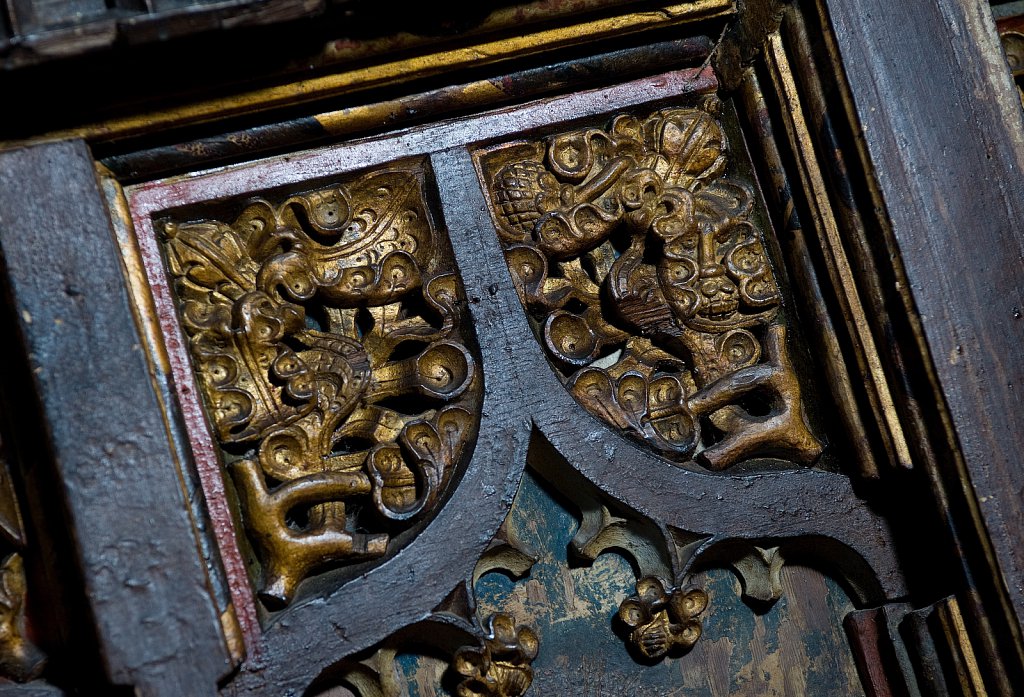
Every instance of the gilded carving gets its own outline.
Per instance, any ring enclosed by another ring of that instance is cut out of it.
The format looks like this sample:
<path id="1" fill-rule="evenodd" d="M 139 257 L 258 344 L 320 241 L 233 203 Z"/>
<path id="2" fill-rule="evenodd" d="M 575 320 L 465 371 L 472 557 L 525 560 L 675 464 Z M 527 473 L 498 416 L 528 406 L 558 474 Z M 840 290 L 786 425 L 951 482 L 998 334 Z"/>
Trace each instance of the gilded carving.
<path id="1" fill-rule="evenodd" d="M 709 97 L 700 108 L 667 108 L 643 118 L 619 114 L 607 129 L 587 128 L 536 141 L 501 146 L 479 159 L 491 193 L 492 210 L 512 275 L 545 350 L 575 398 L 596 416 L 675 460 L 695 459 L 714 470 L 757 456 L 780 457 L 801 464 L 813 463 L 822 447 L 805 422 L 800 399 L 800 389 L 788 357 L 779 288 L 753 215 L 754 193 L 749 185 L 729 172 L 729 142 L 717 115 L 720 103 Z"/>
<path id="2" fill-rule="evenodd" d="M 19 682 L 24 682 L 40 677 L 46 666 L 47 658 L 43 651 L 30 639 L 27 632 L 26 603 L 29 590 L 22 553 L 28 550 L 26 531 L 10 468 L 4 452 L 4 443 L 0 440 L 0 543 L 5 549 L 0 568 L 0 675 Z"/>
<path id="3" fill-rule="evenodd" d="M 635 595 L 623 601 L 619 608 L 618 617 L 630 631 L 629 643 L 647 659 L 658 660 L 673 651 L 684 651 L 690 649 L 701 636 L 702 626 L 699 616 L 708 606 L 708 595 L 699 588 L 669 588 L 659 577 L 647 576 L 637 582 Z"/>
<path id="4" fill-rule="evenodd" d="M 21 554 L 11 553 L 0 564 L 0 673 L 20 682 L 25 682 L 39 676 L 46 665 L 46 656 L 28 637 L 26 633 L 25 601 L 28 589 Z"/>
<path id="5" fill-rule="evenodd" d="M 384 555 L 395 527 L 420 516 L 435 504 L 476 434 L 481 384 L 478 364 L 466 342 L 463 295 L 444 238 L 435 230 L 423 200 L 424 174 L 418 166 L 375 171 L 336 186 L 289 197 L 282 202 L 251 200 L 231 224 L 215 220 L 165 224 L 166 252 L 179 300 L 182 320 L 210 417 L 235 481 L 245 524 L 261 558 L 264 599 L 275 606 L 289 602 L 299 582 L 322 566 Z"/>
<path id="6" fill-rule="evenodd" d="M 539 647 L 538 637 L 533 630 L 525 626 L 516 627 L 512 616 L 500 613 L 491 615 L 486 622 L 487 630 L 480 647 L 464 647 L 455 654 L 452 664 L 456 672 L 465 678 L 458 684 L 457 693 L 458 697 L 519 697 L 526 692 L 533 680 L 532 662 L 537 655 Z"/>

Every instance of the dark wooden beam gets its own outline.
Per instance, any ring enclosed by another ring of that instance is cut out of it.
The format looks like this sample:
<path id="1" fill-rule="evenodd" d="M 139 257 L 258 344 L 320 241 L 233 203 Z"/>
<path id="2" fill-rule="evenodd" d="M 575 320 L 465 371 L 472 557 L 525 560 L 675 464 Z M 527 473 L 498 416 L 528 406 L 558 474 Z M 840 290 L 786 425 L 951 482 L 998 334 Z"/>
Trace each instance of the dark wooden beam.
<path id="1" fill-rule="evenodd" d="M 49 442 L 38 446 L 50 450 L 64 487 L 64 495 L 88 596 L 111 681 L 134 686 L 139 695 L 214 695 L 218 680 L 230 667 L 177 468 L 128 299 L 120 259 L 90 153 L 84 142 L 70 141 L 0 152 L 0 249 L 35 388 L 46 422 Z"/>
<path id="2" fill-rule="evenodd" d="M 979 577 L 998 574 L 1018 627 L 1024 626 L 1024 235 L 1020 230 L 1024 214 L 1024 125 L 1019 99 L 1004 62 L 987 3 L 958 0 L 862 0 L 827 3 L 867 154 L 874 168 L 878 189 L 887 206 L 892 236 L 922 328 L 922 346 L 962 455 L 962 470 L 951 481 L 950 492 L 965 499 L 977 532 L 991 541 L 990 569 L 973 569 Z"/>

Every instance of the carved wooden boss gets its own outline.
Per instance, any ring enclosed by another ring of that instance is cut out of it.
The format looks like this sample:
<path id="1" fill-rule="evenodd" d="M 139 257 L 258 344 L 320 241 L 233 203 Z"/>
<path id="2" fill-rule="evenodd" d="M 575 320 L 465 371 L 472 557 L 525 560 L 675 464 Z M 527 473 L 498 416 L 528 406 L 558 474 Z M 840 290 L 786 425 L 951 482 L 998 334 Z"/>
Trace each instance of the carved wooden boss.
<path id="1" fill-rule="evenodd" d="M 739 10 L 722 7 L 693 16 L 732 16 L 714 55 L 708 40 L 696 37 L 637 80 L 612 76 L 605 84 L 373 138 L 309 149 L 282 140 L 292 154 L 210 168 L 201 157 L 170 178 L 137 176 L 129 186 L 103 168 L 97 184 L 114 224 L 119 284 L 138 322 L 160 408 L 172 433 L 167 478 L 176 452 L 186 490 L 196 477 L 191 513 L 202 569 L 200 603 L 217 619 L 217 645 L 194 693 L 261 694 L 404 695 L 401 652 L 442 657 L 444 694 L 504 697 L 565 692 L 554 679 L 531 668 L 550 638 L 513 607 L 478 610 L 478 581 L 496 568 L 521 578 L 540 557 L 520 543 L 508 522 L 522 482 L 538 480 L 579 509 L 574 556 L 590 563 L 608 549 L 629 556 L 636 579 L 620 589 L 600 631 L 621 636 L 636 662 L 651 667 L 694 649 L 717 606 L 701 580 L 708 569 L 734 568 L 750 604 L 764 612 L 782 595 L 781 568 L 786 561 L 820 568 L 838 580 L 855 608 L 846 625 L 865 689 L 872 695 L 913 693 L 934 677 L 904 644 L 953 652 L 966 686 L 1001 692 L 999 651 L 971 647 L 1001 634 L 981 621 L 993 601 L 973 590 L 935 604 L 947 633 L 929 642 L 896 625 L 912 611 L 891 523 L 869 482 L 897 480 L 901 464 L 934 474 L 930 496 L 944 500 L 930 412 L 922 417 L 920 389 L 892 368 L 907 362 L 911 320 L 889 319 L 902 269 L 879 271 L 878 259 L 894 257 L 865 216 L 886 214 L 866 176 L 845 170 L 841 155 L 871 167 L 832 122 L 853 113 L 825 103 L 825 86 L 843 93 L 837 48 L 822 5 L 815 35 L 833 62 L 811 47 L 805 15 L 763 3 Z M 0 670 L 22 682 L 43 671 L 40 651 L 25 639 L 23 525 L 13 490 L 3 498 L 6 559 L 0 572 Z M 157 694 L 182 694 L 118 639 L 118 625 L 99 623 L 112 679 Z M 17 280 L 31 264 L 8 232 L 3 247 L 30 346 L 44 326 Z M 962 589 L 956 580 L 937 586 L 944 597 Z M 37 388 L 54 418 L 45 381 Z"/>

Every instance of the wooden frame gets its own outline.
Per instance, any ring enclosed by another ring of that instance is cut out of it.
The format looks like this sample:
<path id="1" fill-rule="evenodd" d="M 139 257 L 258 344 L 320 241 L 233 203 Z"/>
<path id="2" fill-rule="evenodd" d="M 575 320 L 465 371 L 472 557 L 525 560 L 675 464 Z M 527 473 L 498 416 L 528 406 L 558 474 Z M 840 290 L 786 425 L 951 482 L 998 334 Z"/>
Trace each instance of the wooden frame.
<path id="1" fill-rule="evenodd" d="M 47 448 L 62 492 L 110 682 L 135 685 L 149 694 L 183 694 L 200 682 L 211 695 L 248 648 L 249 661 L 224 689 L 233 694 L 304 690 L 344 659 L 442 607 L 499 530 L 528 454 L 539 435 L 609 499 L 662 524 L 737 540 L 774 540 L 811 535 L 841 542 L 844 573 L 865 606 L 903 600 L 908 590 L 893 558 L 890 524 L 863 505 L 847 474 L 808 472 L 719 477 L 660 464 L 636 478 L 651 458 L 627 446 L 613 462 L 602 454 L 621 447 L 620 437 L 587 421 L 567 422 L 564 415 L 578 409 L 556 381 L 528 395 L 517 376 L 551 374 L 524 321 L 508 272 L 480 260 L 501 259 L 492 226 L 468 146 L 634 105 L 669 100 L 714 76 L 700 66 L 597 90 L 586 97 L 555 97 L 518 111 L 511 126 L 503 113 L 411 130 L 398 142 L 377 139 L 127 189 L 122 203 L 116 176 L 106 172 L 96 185 L 92 156 L 82 143 L 17 146 L 0 155 L 0 199 L 6 212 L 0 227 L 7 291 L 46 429 Z M 202 450 L 188 443 L 174 404 L 191 381 L 183 344 L 159 345 L 179 333 L 157 277 L 151 215 L 206 200 L 325 177 L 409 155 L 428 155 L 480 341 L 488 392 L 476 451 L 451 498 L 411 544 L 329 595 L 294 609 L 260 638 L 255 617 L 239 606 L 238 577 L 225 579 L 204 527 L 211 522 L 222 544 L 227 513 L 206 512 L 185 461 Z M 1009 695 L 1024 666 L 1020 637 L 1024 608 L 1019 563 L 1024 517 L 1017 492 L 1022 486 L 1019 340 L 1024 239 L 1016 226 L 1024 185 L 1020 182 L 1022 114 L 986 10 L 953 0 L 892 6 L 872 1 L 801 4 L 804 14 L 832 24 L 820 37 L 844 106 L 818 102 L 804 72 L 788 73 L 782 61 L 803 40 L 795 20 L 767 30 L 767 72 L 786 111 L 774 138 L 793 154 L 775 154 L 813 195 L 796 199 L 796 208 L 832 237 L 806 238 L 823 251 L 832 286 L 790 268 L 801 290 L 853 288 L 844 302 L 854 327 L 829 334 L 837 347 L 853 341 L 868 358 L 875 391 L 859 398 L 875 405 L 879 424 L 853 425 L 888 443 L 878 451 L 914 472 L 906 477 L 876 463 L 865 472 L 886 487 L 927 492 L 946 526 L 955 578 L 941 587 L 956 595 L 950 640 L 970 667 L 965 685 Z M 836 183 L 820 170 L 829 143 L 817 118 L 852 124 L 855 141 L 841 153 L 864 172 L 857 223 L 836 205 Z M 163 521 L 158 542 L 125 535 L 120 525 L 127 494 L 107 484 L 153 460 L 170 465 L 129 485 L 133 503 Z M 180 632 L 170 648 L 141 642 L 123 628 L 160 610 Z M 866 629 L 853 629 L 865 683 L 883 694 L 889 683 L 878 675 Z M 111 550 L 133 542 L 153 551 L 135 559 L 142 567 L 109 562 Z M 382 613 L 374 603 L 382 588 L 406 594 Z M 752 114 L 760 98 L 748 79 L 738 94 Z M 906 66 L 938 66 L 957 79 L 939 80 Z M 113 239 L 131 252 L 131 229 L 138 231 L 143 254 L 122 256 Z M 35 520 L 40 537 L 59 535 L 59 523 Z M 151 162 L 126 149 L 109 164 Z M 23 463 L 27 489 L 38 490 L 42 479 Z M 146 562 L 156 556 L 170 561 L 177 578 Z M 16 437 L 14 451 L 23 462 L 34 446 Z M 430 550 L 445 547 L 448 565 L 439 569 Z M 104 358 L 115 348 L 131 360 L 113 365 Z M 841 379 L 842 363 L 832 366 L 833 383 L 860 390 Z M 472 637 L 477 628 L 455 623 L 455 635 Z M 969 40 L 950 40 L 951 27 L 962 27 Z M 987 256 L 966 270 L 961 259 L 978 257 L 979 248 Z M 293 127 L 307 143 L 324 137 Z M 66 200 L 83 202 L 69 218 Z M 850 296 L 864 305 L 857 321 Z M 741 18 L 762 11 L 740 5 Z M 105 203 L 116 211 L 112 233 Z M 507 375 L 510 353 L 521 354 Z M 110 410 L 97 420 L 96 403 Z M 794 508 L 808 514 L 791 522 Z"/>

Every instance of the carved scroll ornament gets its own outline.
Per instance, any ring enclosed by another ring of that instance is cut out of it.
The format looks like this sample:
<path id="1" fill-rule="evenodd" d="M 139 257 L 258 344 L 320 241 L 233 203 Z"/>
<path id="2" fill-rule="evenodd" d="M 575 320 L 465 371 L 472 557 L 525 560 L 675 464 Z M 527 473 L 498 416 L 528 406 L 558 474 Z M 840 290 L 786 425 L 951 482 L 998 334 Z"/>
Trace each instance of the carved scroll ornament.
<path id="1" fill-rule="evenodd" d="M 663 109 L 643 119 L 628 115 L 616 116 L 608 129 L 582 129 L 535 142 L 512 144 L 482 155 L 481 162 L 491 193 L 492 211 L 518 291 L 548 355 L 574 397 L 593 414 L 675 460 L 695 459 L 716 470 L 759 455 L 810 465 L 822 450 L 806 423 L 801 406 L 800 388 L 788 357 L 779 288 L 752 216 L 754 196 L 748 184 L 728 174 L 728 140 L 717 115 L 718 101 L 710 98 L 702 108 Z"/>
<path id="2" fill-rule="evenodd" d="M 261 199 L 247 205 L 234 222 L 207 221 L 165 225 L 166 251 L 180 301 L 182 320 L 209 413 L 237 487 L 243 519 L 263 563 L 263 599 L 277 605 L 289 602 L 301 580 L 324 565 L 384 555 L 391 531 L 426 512 L 436 503 L 477 432 L 481 381 L 477 360 L 467 345 L 461 286 L 454 274 L 444 238 L 434 229 L 423 203 L 423 171 L 412 166 L 373 172 L 338 186 L 290 197 L 279 205 Z"/>

